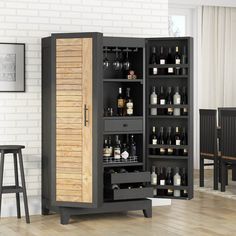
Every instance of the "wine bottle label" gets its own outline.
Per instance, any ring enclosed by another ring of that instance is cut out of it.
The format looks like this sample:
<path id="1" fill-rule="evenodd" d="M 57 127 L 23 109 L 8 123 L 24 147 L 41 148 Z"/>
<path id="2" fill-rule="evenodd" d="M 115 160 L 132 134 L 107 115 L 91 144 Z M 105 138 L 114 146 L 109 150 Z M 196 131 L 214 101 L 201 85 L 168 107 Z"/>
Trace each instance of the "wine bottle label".
<path id="1" fill-rule="evenodd" d="M 164 148 L 160 148 L 160 154 L 164 154 L 165 153 L 165 149 Z"/>
<path id="2" fill-rule="evenodd" d="M 168 154 L 173 154 L 173 149 L 172 148 L 168 148 Z"/>
<path id="3" fill-rule="evenodd" d="M 173 113 L 173 108 L 168 108 L 168 113 Z"/>
<path id="4" fill-rule="evenodd" d="M 180 140 L 176 140 L 176 145 L 180 145 Z"/>
<path id="5" fill-rule="evenodd" d="M 161 65 L 165 64 L 165 59 L 160 59 L 160 63 Z"/>
<path id="6" fill-rule="evenodd" d="M 168 195 L 172 195 L 173 194 L 173 190 L 172 189 L 168 189 L 167 193 Z"/>
<path id="7" fill-rule="evenodd" d="M 106 157 L 110 157 L 110 149 L 108 148 L 103 148 L 103 156 Z"/>
<path id="8" fill-rule="evenodd" d="M 155 108 L 151 108 L 151 115 L 154 115 L 152 116 L 157 115 L 157 109 Z"/>
<path id="9" fill-rule="evenodd" d="M 123 100 L 125 99 L 118 99 L 118 108 L 124 108 L 125 101 Z"/>
<path id="10" fill-rule="evenodd" d="M 120 157 L 120 148 L 115 148 L 114 151 L 114 158 L 116 159 L 120 159 L 121 155 Z"/>
<path id="11" fill-rule="evenodd" d="M 154 178 L 152 175 L 151 182 L 152 185 L 157 185 L 157 177 L 155 176 Z"/>
<path id="12" fill-rule="evenodd" d="M 165 180 L 160 180 L 160 185 L 165 185 Z"/>
<path id="13" fill-rule="evenodd" d="M 151 100 L 151 104 L 153 105 L 157 104 L 157 97 L 153 97 Z"/>
<path id="14" fill-rule="evenodd" d="M 160 99 L 160 105 L 165 105 L 166 103 L 165 99 Z"/>
<path id="15" fill-rule="evenodd" d="M 168 73 L 173 73 L 174 69 L 173 71 L 173 68 L 168 68 Z"/>
<path id="16" fill-rule="evenodd" d="M 113 148 L 111 146 L 109 149 L 109 153 L 110 155 L 109 156 L 111 157 L 113 153 Z"/>
<path id="17" fill-rule="evenodd" d="M 125 151 L 121 153 L 121 157 L 124 159 L 127 159 L 129 157 L 129 153 L 126 151 Z"/>
<path id="18" fill-rule="evenodd" d="M 127 114 L 129 115 L 133 115 L 133 102 L 128 102 L 127 104 L 126 102 Z"/>
<path id="19" fill-rule="evenodd" d="M 153 188 L 153 195 L 156 196 L 157 194 L 157 189 L 155 188 Z"/>
<path id="20" fill-rule="evenodd" d="M 183 111 L 185 113 L 187 113 L 187 108 L 184 108 Z"/>
<path id="21" fill-rule="evenodd" d="M 157 139 L 152 139 L 152 145 L 157 145 Z"/>
<path id="22" fill-rule="evenodd" d="M 177 178 L 175 186 L 180 186 L 181 185 L 181 181 L 182 180 L 178 179 Z"/>
<path id="23" fill-rule="evenodd" d="M 181 103 L 181 99 L 179 98 L 176 99 L 176 104 L 180 104 Z"/>
<path id="24" fill-rule="evenodd" d="M 176 59 L 175 62 L 175 64 L 180 64 L 180 59 Z"/>
<path id="25" fill-rule="evenodd" d="M 153 68 L 153 75 L 157 75 L 158 69 L 157 68 Z"/>
<path id="26" fill-rule="evenodd" d="M 184 149 L 183 151 L 185 156 L 186 155 L 187 155 L 188 152 L 187 149 Z"/>

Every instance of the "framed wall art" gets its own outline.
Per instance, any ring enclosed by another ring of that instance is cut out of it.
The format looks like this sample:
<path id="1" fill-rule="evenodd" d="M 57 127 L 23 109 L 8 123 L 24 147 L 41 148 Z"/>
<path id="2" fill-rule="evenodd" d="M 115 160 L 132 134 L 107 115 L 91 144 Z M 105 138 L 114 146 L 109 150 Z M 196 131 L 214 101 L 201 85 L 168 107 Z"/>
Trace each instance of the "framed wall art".
<path id="1" fill-rule="evenodd" d="M 0 92 L 24 92 L 25 90 L 25 44 L 21 43 L 0 43 Z"/>

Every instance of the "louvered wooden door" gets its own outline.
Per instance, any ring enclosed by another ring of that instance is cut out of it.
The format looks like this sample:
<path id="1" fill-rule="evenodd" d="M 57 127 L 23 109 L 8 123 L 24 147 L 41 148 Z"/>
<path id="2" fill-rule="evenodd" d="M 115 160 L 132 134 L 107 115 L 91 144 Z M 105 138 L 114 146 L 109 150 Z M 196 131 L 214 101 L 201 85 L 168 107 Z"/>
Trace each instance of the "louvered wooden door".
<path id="1" fill-rule="evenodd" d="M 73 38 L 56 38 L 55 42 L 56 90 L 56 154 L 55 167 L 56 171 L 55 176 L 55 199 L 56 205 L 71 206 L 72 203 L 77 206 L 94 206 L 94 196 L 98 194 L 94 194 L 94 176 L 93 141 L 93 65 L 93 37 L 75 37 Z"/>

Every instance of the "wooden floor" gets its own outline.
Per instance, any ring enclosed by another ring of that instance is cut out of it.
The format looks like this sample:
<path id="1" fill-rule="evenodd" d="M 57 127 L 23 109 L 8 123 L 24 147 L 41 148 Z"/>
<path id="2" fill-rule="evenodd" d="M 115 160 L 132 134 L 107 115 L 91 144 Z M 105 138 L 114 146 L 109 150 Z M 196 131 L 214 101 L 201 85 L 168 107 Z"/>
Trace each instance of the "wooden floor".
<path id="1" fill-rule="evenodd" d="M 59 224 L 59 219 L 58 215 L 42 216 L 31 216 L 32 223 L 29 225 L 25 224 L 24 218 L 19 220 L 15 218 L 4 218 L 0 220 L 0 236 L 14 236 L 19 235 L 36 236 L 40 235 L 47 236 L 58 236 L 62 235 L 69 236 L 124 236 L 128 235 L 143 236 L 163 236 L 186 235 L 190 236 L 221 235 L 236 235 L 236 201 L 203 193 L 195 192 L 195 197 L 192 201 L 177 200 L 173 200 L 171 206 L 153 207 L 153 219 L 144 218 L 142 212 L 140 211 L 126 213 L 94 215 L 87 216 L 73 217 L 69 225 L 64 226 Z"/>

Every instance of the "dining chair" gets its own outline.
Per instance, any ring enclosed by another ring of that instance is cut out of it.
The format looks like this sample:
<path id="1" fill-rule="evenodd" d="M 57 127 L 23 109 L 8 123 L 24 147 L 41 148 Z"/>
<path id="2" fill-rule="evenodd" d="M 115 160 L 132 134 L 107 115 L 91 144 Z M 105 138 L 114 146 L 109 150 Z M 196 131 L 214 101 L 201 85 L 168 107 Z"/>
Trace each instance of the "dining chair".
<path id="1" fill-rule="evenodd" d="M 221 113 L 221 124 L 220 122 L 221 130 L 221 191 L 225 193 L 227 165 L 235 166 L 236 164 L 236 114 L 236 110 L 222 110 Z"/>
<path id="2" fill-rule="evenodd" d="M 217 111 L 213 109 L 201 109 L 199 110 L 200 116 L 200 187 L 204 187 L 204 167 L 207 166 L 213 166 L 214 170 L 214 176 L 213 180 L 214 190 L 218 190 L 218 172 L 219 154 L 217 146 Z M 205 160 L 210 160 L 213 162 L 209 163 L 205 163 Z"/>

